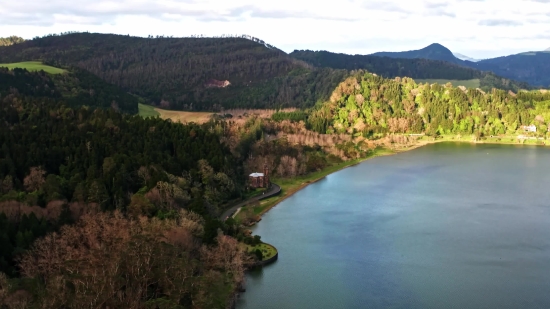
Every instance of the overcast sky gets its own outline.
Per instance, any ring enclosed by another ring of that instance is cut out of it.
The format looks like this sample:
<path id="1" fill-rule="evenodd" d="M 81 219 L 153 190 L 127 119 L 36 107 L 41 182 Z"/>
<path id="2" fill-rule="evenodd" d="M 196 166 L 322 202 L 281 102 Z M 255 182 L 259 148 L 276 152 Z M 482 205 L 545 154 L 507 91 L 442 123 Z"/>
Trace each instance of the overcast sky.
<path id="1" fill-rule="evenodd" d="M 487 58 L 534 50 L 543 50 L 550 47 L 550 0 L 316 0 L 280 0 L 274 1 L 228 0 L 0 0 L 0 36 L 18 35 L 27 38 L 68 31 L 83 31 L 127 34 L 139 36 L 156 35 L 188 36 L 194 34 L 214 35 L 229 34 L 248 34 L 259 38 L 288 52 L 297 49 L 324 50 L 354 54 L 367 54 L 379 51 L 397 51 L 419 49 L 437 41 L 455 52 L 476 58 Z"/>

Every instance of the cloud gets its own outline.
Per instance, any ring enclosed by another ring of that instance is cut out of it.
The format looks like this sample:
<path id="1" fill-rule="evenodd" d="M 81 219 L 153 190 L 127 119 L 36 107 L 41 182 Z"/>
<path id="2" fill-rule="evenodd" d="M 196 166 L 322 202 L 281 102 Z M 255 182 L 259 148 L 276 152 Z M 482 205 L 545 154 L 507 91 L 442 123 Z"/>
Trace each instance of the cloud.
<path id="1" fill-rule="evenodd" d="M 523 25 L 523 23 L 519 21 L 512 20 L 498 19 L 489 19 L 487 20 L 482 20 L 478 22 L 479 25 L 486 26 L 519 26 Z"/>
<path id="2" fill-rule="evenodd" d="M 393 3 L 389 1 L 367 1 L 366 3 L 362 5 L 362 8 L 366 9 L 370 11 L 372 10 L 388 12 L 393 13 L 401 13 L 408 14 L 413 13 L 413 11 L 408 9 L 397 3 Z"/>
<path id="3" fill-rule="evenodd" d="M 530 41 L 521 39 L 521 49 L 534 50 L 548 47 L 547 35 L 550 31 L 550 0 L 519 0 L 513 1 L 491 0 L 330 0 L 313 2 L 309 0 L 281 0 L 275 1 L 239 0 L 49 0 L 0 0 L 0 36 L 17 34 L 27 38 L 66 31 L 86 31 L 128 34 L 140 36 L 157 35 L 186 36 L 199 33 L 207 35 L 220 35 L 224 33 L 249 34 L 286 50 L 314 48 L 341 52 L 360 53 L 371 53 L 383 50 L 395 51 L 416 49 L 437 42 L 475 58 L 477 49 L 484 56 L 492 52 L 503 54 L 517 49 L 518 38 L 531 37 Z"/>

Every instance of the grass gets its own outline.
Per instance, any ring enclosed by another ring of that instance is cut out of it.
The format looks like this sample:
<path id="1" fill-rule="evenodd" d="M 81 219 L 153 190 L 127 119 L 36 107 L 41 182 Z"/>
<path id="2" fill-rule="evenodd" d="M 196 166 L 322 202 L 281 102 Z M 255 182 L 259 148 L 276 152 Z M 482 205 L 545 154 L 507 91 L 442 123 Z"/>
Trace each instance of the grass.
<path id="1" fill-rule="evenodd" d="M 255 249 L 260 249 L 262 252 L 263 256 L 263 260 L 266 260 L 271 258 L 277 254 L 277 252 L 276 248 L 271 245 L 265 243 L 261 243 L 261 244 L 253 246 L 247 245 L 248 249 L 248 252 L 253 252 L 257 250 Z"/>
<path id="2" fill-rule="evenodd" d="M 522 141 L 521 142 L 517 139 L 517 135 L 504 135 L 500 136 L 496 136 L 490 137 L 491 136 L 484 137 L 476 143 L 497 144 L 501 144 L 524 145 L 547 145 L 546 140 L 531 139 Z M 451 134 L 449 135 L 443 135 L 439 136 L 436 140 L 433 140 L 433 137 L 423 137 L 418 141 L 427 141 L 428 143 L 439 142 L 474 142 L 473 135 L 466 135 L 460 136 Z"/>
<path id="3" fill-rule="evenodd" d="M 418 83 L 431 83 L 429 84 L 437 83 L 443 85 L 444 85 L 449 82 L 455 87 L 460 86 L 464 86 L 468 88 L 479 88 L 480 86 L 480 80 L 478 79 L 464 80 L 456 80 L 434 79 L 416 79 L 414 80 Z"/>
<path id="4" fill-rule="evenodd" d="M 19 68 L 26 69 L 29 71 L 38 71 L 42 70 L 48 73 L 53 74 L 60 74 L 66 72 L 66 70 L 46 65 L 39 61 L 30 61 L 26 62 L 12 63 L 0 64 L 0 67 L 6 67 L 9 69 Z"/>
<path id="5" fill-rule="evenodd" d="M 154 107 L 149 105 L 139 103 L 138 106 L 139 111 L 139 115 L 145 118 L 150 117 L 155 117 L 160 115 L 161 114 L 157 111 L 156 111 Z"/>
<path id="6" fill-rule="evenodd" d="M 139 115 L 143 117 L 154 117 L 158 116 L 163 119 L 169 119 L 175 122 L 187 123 L 194 122 L 200 124 L 207 122 L 211 119 L 213 113 L 203 112 L 195 112 L 179 111 L 165 110 L 148 105 L 139 103 Z"/>
<path id="7" fill-rule="evenodd" d="M 255 206 L 247 206 L 249 207 L 253 207 L 253 211 L 255 215 L 262 215 L 270 209 L 285 199 L 306 186 L 319 180 L 335 172 L 350 166 L 355 165 L 367 159 L 379 156 L 396 153 L 386 149 L 377 149 L 372 154 L 367 157 L 333 164 L 319 171 L 307 175 L 290 178 L 281 179 L 277 178 L 272 178 L 272 182 L 278 184 L 281 188 L 281 194 L 262 200 Z M 246 213 L 245 211 L 241 211 L 235 218 L 236 222 L 241 222 Z"/>

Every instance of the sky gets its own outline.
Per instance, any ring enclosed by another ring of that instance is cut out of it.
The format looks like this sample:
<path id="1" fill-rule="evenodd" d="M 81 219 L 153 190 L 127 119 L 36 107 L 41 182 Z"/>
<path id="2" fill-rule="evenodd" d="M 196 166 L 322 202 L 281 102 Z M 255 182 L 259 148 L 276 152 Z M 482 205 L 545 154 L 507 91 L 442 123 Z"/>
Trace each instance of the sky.
<path id="1" fill-rule="evenodd" d="M 243 0 L 47 0 L 0 0 L 0 37 L 17 35 L 27 39 L 48 34 L 75 31 L 127 34 L 135 36 L 161 35 L 179 37 L 194 35 L 217 36 L 225 34 L 247 34 L 258 38 L 287 52 L 297 49 L 323 50 L 352 54 L 368 54 L 380 51 L 399 51 L 419 49 L 433 43 L 440 43 L 454 52 L 481 59 L 550 48 L 550 0 L 323 0 L 279 0 L 275 1 Z"/>

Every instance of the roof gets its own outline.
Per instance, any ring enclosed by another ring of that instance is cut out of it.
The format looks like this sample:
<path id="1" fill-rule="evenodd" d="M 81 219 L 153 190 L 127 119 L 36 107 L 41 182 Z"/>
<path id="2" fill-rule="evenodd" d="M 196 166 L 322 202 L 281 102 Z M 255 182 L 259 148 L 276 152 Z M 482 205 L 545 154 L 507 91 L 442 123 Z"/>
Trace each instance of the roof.
<path id="1" fill-rule="evenodd" d="M 265 175 L 262 173 L 253 173 L 248 176 L 252 177 L 262 177 Z"/>

